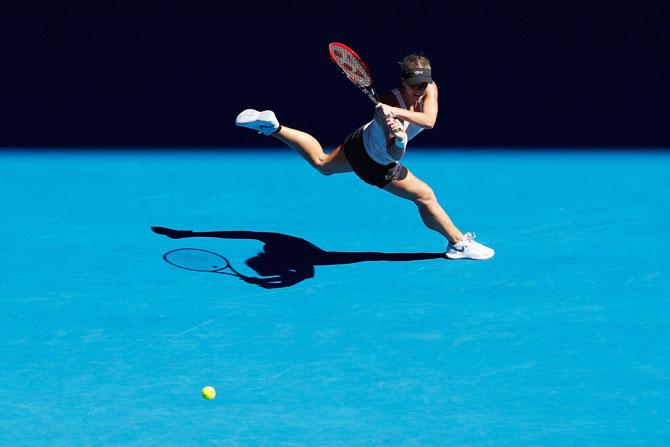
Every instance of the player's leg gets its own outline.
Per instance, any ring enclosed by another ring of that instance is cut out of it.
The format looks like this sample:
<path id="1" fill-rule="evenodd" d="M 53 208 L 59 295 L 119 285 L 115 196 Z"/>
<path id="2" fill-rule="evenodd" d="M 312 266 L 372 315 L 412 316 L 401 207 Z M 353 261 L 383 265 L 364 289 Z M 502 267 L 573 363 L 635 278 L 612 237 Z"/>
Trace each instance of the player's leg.
<path id="1" fill-rule="evenodd" d="M 316 169 L 324 175 L 330 175 L 339 173 L 350 172 L 352 169 L 344 153 L 343 147 L 339 146 L 330 153 L 326 153 L 319 142 L 311 135 L 305 132 L 290 128 L 282 125 L 272 136 L 278 139 L 296 151 Z"/>
<path id="2" fill-rule="evenodd" d="M 274 113 L 268 110 L 260 112 L 253 109 L 247 109 L 240 113 L 236 120 L 236 125 L 256 130 L 260 133 L 273 136 L 295 150 L 316 169 L 324 175 L 328 175 L 352 171 L 341 146 L 329 153 L 325 152 L 316 138 L 305 132 L 280 125 Z"/>
<path id="3" fill-rule="evenodd" d="M 418 208 L 420 216 L 427 227 L 445 236 L 449 242 L 445 256 L 452 259 L 488 259 L 494 255 L 494 251 L 474 240 L 474 233 L 462 233 L 453 223 L 439 203 L 433 191 L 427 184 L 416 177 L 411 172 L 407 171 L 407 175 L 400 179 L 392 181 L 383 188 L 390 193 L 414 202 Z"/>
<path id="4" fill-rule="evenodd" d="M 407 171 L 406 177 L 399 180 L 394 180 L 384 187 L 383 189 L 395 195 L 412 201 L 417 206 L 420 215 L 425 225 L 429 228 L 442 234 L 450 243 L 457 243 L 462 239 L 463 235 L 460 231 L 454 224 L 438 202 L 436 197 L 432 189 L 427 184 L 416 177 L 411 172 Z"/>

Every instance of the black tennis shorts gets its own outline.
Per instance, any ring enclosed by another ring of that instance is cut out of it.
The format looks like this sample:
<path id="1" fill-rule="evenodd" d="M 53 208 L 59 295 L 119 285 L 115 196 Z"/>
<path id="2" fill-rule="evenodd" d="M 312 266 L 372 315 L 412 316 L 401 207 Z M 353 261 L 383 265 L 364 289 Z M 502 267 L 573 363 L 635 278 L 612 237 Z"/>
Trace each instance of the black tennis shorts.
<path id="1" fill-rule="evenodd" d="M 349 134 L 345 140 L 343 146 L 345 154 L 355 174 L 365 182 L 378 187 L 383 188 L 392 181 L 404 179 L 407 175 L 407 168 L 398 162 L 383 165 L 376 162 L 368 155 L 365 149 L 363 139 L 363 128 L 361 127 Z"/>

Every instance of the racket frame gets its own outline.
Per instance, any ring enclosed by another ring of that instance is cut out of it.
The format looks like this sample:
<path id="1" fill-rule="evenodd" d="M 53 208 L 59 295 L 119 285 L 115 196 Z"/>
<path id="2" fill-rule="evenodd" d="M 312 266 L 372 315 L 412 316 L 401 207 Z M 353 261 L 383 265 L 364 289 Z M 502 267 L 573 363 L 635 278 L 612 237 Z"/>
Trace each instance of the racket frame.
<path id="1" fill-rule="evenodd" d="M 181 269 L 198 272 L 211 273 L 217 273 L 234 276 L 241 277 L 243 276 L 233 268 L 227 258 L 217 253 L 208 250 L 197 248 L 179 248 L 167 252 L 163 255 L 163 259 L 169 264 Z M 168 258 L 173 253 L 181 251 L 188 251 L 194 251 L 203 252 L 209 255 L 213 255 L 222 260 L 225 264 L 225 266 L 214 269 L 200 269 L 187 267 L 176 263 Z M 224 272 L 227 268 L 234 273 Z"/>
<path id="2" fill-rule="evenodd" d="M 359 88 L 362 92 L 366 94 L 371 101 L 376 105 L 380 102 L 379 98 L 375 90 L 374 84 L 371 72 L 367 65 L 355 51 L 343 43 L 337 42 L 331 42 L 329 45 L 329 55 L 332 61 L 341 73 L 351 82 Z M 350 54 L 361 66 L 364 69 L 370 80 L 370 84 L 366 86 L 363 85 L 350 78 L 346 71 L 341 67 L 338 59 L 333 53 L 333 47 L 337 47 Z"/>

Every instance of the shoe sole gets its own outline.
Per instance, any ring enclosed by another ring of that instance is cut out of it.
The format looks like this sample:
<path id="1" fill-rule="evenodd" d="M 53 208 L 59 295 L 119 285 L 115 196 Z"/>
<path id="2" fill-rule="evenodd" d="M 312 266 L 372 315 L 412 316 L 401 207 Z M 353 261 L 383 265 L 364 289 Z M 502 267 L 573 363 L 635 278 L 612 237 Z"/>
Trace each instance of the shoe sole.
<path id="1" fill-rule="evenodd" d="M 490 256 L 484 257 L 475 257 L 464 255 L 459 254 L 455 254 L 451 255 L 447 253 L 445 253 L 445 258 L 452 260 L 470 259 L 471 260 L 486 260 L 491 258 L 494 257 L 495 253 L 494 251 Z"/>
<path id="2" fill-rule="evenodd" d="M 260 131 L 264 133 L 269 130 L 275 130 L 277 121 L 274 112 L 267 110 L 262 112 L 252 109 L 248 109 L 241 112 L 237 117 L 235 122 L 237 126 L 245 127 Z"/>

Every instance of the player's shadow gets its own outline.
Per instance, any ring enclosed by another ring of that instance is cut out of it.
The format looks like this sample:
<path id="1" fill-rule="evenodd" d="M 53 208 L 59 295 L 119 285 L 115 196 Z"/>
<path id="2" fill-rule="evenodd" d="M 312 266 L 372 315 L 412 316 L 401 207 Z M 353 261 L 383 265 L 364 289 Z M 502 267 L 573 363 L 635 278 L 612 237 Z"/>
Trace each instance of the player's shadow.
<path id="1" fill-rule="evenodd" d="M 175 239 L 201 237 L 231 239 L 253 239 L 264 243 L 263 251 L 245 261 L 246 265 L 255 271 L 261 277 L 255 278 L 241 275 L 241 279 L 264 288 L 278 288 L 291 286 L 314 276 L 314 266 L 349 264 L 370 261 L 410 261 L 434 259 L 446 259 L 443 252 L 435 253 L 394 253 L 372 252 L 345 252 L 325 251 L 304 239 L 280 233 L 249 231 L 225 231 L 195 232 L 188 230 L 177 230 L 161 227 L 152 227 L 153 232 Z"/>

